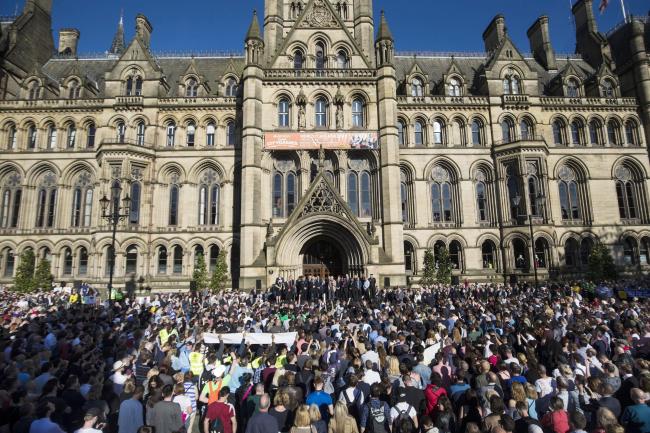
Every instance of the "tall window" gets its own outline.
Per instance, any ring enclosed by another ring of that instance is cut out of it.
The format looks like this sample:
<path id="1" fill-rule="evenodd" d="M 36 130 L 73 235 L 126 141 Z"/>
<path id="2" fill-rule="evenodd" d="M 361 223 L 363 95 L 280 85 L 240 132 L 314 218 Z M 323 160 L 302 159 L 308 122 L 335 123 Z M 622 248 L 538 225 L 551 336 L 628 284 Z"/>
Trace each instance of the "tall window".
<path id="1" fill-rule="evenodd" d="M 637 265 L 637 243 L 635 239 L 631 237 L 626 237 L 623 243 L 623 254 L 624 264 L 627 266 Z"/>
<path id="2" fill-rule="evenodd" d="M 206 145 L 210 147 L 214 146 L 215 144 L 215 135 L 216 127 L 214 123 L 211 122 L 207 124 L 206 131 Z"/>
<path id="3" fill-rule="evenodd" d="M 136 132 L 137 145 L 142 146 L 145 144 L 145 136 L 146 126 L 143 120 L 137 123 Z"/>
<path id="4" fill-rule="evenodd" d="M 576 145 L 580 145 L 583 144 L 583 125 L 581 121 L 576 119 L 577 120 L 572 121 L 571 124 L 571 134 L 572 144 Z"/>
<path id="5" fill-rule="evenodd" d="M 237 94 L 237 82 L 234 78 L 230 78 L 226 81 L 225 96 L 230 97 L 235 97 Z"/>
<path id="6" fill-rule="evenodd" d="M 328 117 L 327 113 L 328 107 L 328 103 L 326 99 L 321 97 L 316 100 L 315 109 L 315 127 L 327 127 L 328 123 Z"/>
<path id="7" fill-rule="evenodd" d="M 166 274 L 167 272 L 167 249 L 163 246 L 162 246 L 158 249 L 157 266 L 157 273 L 160 274 Z"/>
<path id="8" fill-rule="evenodd" d="M 129 216 L 129 224 L 138 224 L 139 222 L 140 213 L 141 191 L 141 186 L 139 182 L 133 182 L 131 185 L 130 197 L 131 199 L 131 204 Z"/>
<path id="9" fill-rule="evenodd" d="M 513 141 L 513 132 L 512 134 L 513 124 L 512 122 L 508 117 L 501 122 L 502 137 L 502 141 L 505 143 L 509 143 Z"/>
<path id="10" fill-rule="evenodd" d="M 219 177 L 216 171 L 212 169 L 208 169 L 204 173 L 201 178 L 199 189 L 199 225 L 215 225 L 219 224 L 219 210 L 220 192 Z"/>
<path id="11" fill-rule="evenodd" d="M 193 147 L 195 143 L 195 139 L 196 129 L 195 125 L 192 121 L 187 125 L 186 130 L 186 145 L 189 147 Z"/>
<path id="12" fill-rule="evenodd" d="M 401 175 L 402 179 L 400 184 L 401 204 L 402 222 L 409 222 L 409 217 L 408 194 L 408 187 L 406 177 L 402 171 Z"/>
<path id="13" fill-rule="evenodd" d="M 273 176 L 273 189 L 272 193 L 273 207 L 273 218 L 282 218 L 289 217 L 295 208 L 297 201 L 297 177 L 295 173 L 295 164 L 291 161 L 282 160 L 278 162 L 276 171 Z"/>
<path id="14" fill-rule="evenodd" d="M 589 122 L 589 130 L 590 142 L 594 145 L 600 145 L 603 143 L 602 136 L 602 130 L 601 125 L 599 121 L 594 119 Z"/>
<path id="15" fill-rule="evenodd" d="M 35 149 L 37 145 L 37 141 L 38 135 L 36 126 L 34 124 L 30 124 L 28 127 L 28 140 L 27 145 L 28 149 Z"/>
<path id="16" fill-rule="evenodd" d="M 86 131 L 86 147 L 89 148 L 94 148 L 95 144 L 96 131 L 96 127 L 95 123 L 91 122 L 87 124 Z"/>
<path id="17" fill-rule="evenodd" d="M 73 205 L 71 227 L 87 227 L 91 225 L 91 219 L 93 196 L 93 189 L 91 175 L 87 172 L 83 172 L 78 178 L 73 191 Z"/>
<path id="18" fill-rule="evenodd" d="M 72 149 L 75 147 L 76 141 L 76 127 L 74 124 L 70 124 L 67 129 L 67 141 L 66 145 L 68 149 Z"/>
<path id="19" fill-rule="evenodd" d="M 456 78 L 452 78 L 449 80 L 448 87 L 448 96 L 459 97 L 461 96 L 461 81 Z"/>
<path id="20" fill-rule="evenodd" d="M 81 88 L 78 81 L 74 80 L 72 80 L 69 84 L 69 99 L 78 99 L 80 96 Z"/>
<path id="21" fill-rule="evenodd" d="M 524 140 L 532 140 L 534 135 L 532 123 L 527 119 L 523 119 L 520 123 L 520 131 L 521 139 Z"/>
<path id="22" fill-rule="evenodd" d="M 413 78 L 411 82 L 411 93 L 413 97 L 420 97 L 424 96 L 424 92 L 423 83 L 421 79 L 417 78 Z"/>
<path id="23" fill-rule="evenodd" d="M 359 128 L 364 127 L 364 102 L 361 98 L 357 98 L 353 100 L 352 107 L 352 121 L 353 127 L 357 127 Z"/>
<path id="24" fill-rule="evenodd" d="M 13 250 L 7 248 L 3 250 L 4 264 L 4 277 L 12 277 L 14 273 L 15 261 L 15 254 Z"/>
<path id="25" fill-rule="evenodd" d="M 123 122 L 119 122 L 117 125 L 117 142 L 120 143 L 125 143 L 126 135 L 126 124 Z"/>
<path id="26" fill-rule="evenodd" d="M 571 98 L 575 98 L 579 97 L 579 86 L 578 81 L 572 78 L 567 81 L 566 87 L 567 89 L 567 94 L 566 96 Z"/>
<path id="27" fill-rule="evenodd" d="M 548 243 L 545 238 L 541 238 L 536 239 L 534 244 L 535 254 L 535 263 L 536 267 L 544 269 L 548 267 L 549 248 Z"/>
<path id="28" fill-rule="evenodd" d="M 19 174 L 15 172 L 10 172 L 4 179 L 2 187 L 2 199 L 0 211 L 0 227 L 5 228 L 16 228 L 18 224 L 22 194 L 21 178 Z"/>
<path id="29" fill-rule="evenodd" d="M 40 86 L 38 82 L 39 81 L 34 80 L 29 84 L 28 89 L 28 99 L 31 100 L 35 100 L 39 99 L 40 95 Z"/>
<path id="30" fill-rule="evenodd" d="M 272 195 L 273 205 L 273 217 L 278 218 L 282 217 L 284 208 L 283 203 L 283 177 L 281 173 L 276 173 L 273 178 L 273 191 Z"/>
<path id="31" fill-rule="evenodd" d="M 619 212 L 621 219 L 633 219 L 637 218 L 637 209 L 634 184 L 631 180 L 618 180 L 616 183 L 616 190 L 619 209 Z"/>
<path id="32" fill-rule="evenodd" d="M 628 145 L 632 146 L 636 146 L 640 143 L 637 126 L 635 122 L 629 119 L 625 124 L 625 131 L 626 141 Z"/>
<path id="33" fill-rule="evenodd" d="M 404 251 L 405 271 L 410 274 L 413 274 L 416 268 L 415 263 L 415 251 L 413 246 L 409 241 L 404 241 L 403 245 Z"/>
<path id="34" fill-rule="evenodd" d="M 186 86 L 186 97 L 196 97 L 198 94 L 198 85 L 197 81 L 193 78 L 190 78 L 187 83 Z"/>
<path id="35" fill-rule="evenodd" d="M 483 269 L 496 269 L 496 247 L 494 243 L 490 240 L 485 240 L 481 246 Z"/>
<path id="36" fill-rule="evenodd" d="M 339 50 L 338 54 L 337 55 L 337 67 L 340 69 L 347 69 L 349 66 L 349 62 L 347 54 L 344 50 Z"/>
<path id="37" fill-rule="evenodd" d="M 473 146 L 480 146 L 484 145 L 483 134 L 483 125 L 481 121 L 477 119 L 474 119 L 471 124 L 472 134 L 472 142 Z"/>
<path id="38" fill-rule="evenodd" d="M 126 258 L 125 275 L 129 275 L 137 273 L 137 261 L 138 255 L 137 246 L 132 245 L 127 248 L 126 253 Z"/>
<path id="39" fill-rule="evenodd" d="M 142 94 L 143 79 L 139 76 L 137 76 L 135 80 L 135 95 L 137 96 L 141 96 Z"/>
<path id="40" fill-rule="evenodd" d="M 166 143 L 167 147 L 172 147 L 175 145 L 176 125 L 173 121 L 169 121 L 171 122 L 167 123 L 166 130 Z"/>
<path id="41" fill-rule="evenodd" d="M 542 216 L 542 208 L 541 203 L 538 203 L 538 197 L 541 193 L 541 190 L 539 180 L 536 176 L 532 175 L 528 177 L 528 190 L 530 207 L 530 211 L 532 215 L 537 217 Z"/>
<path id="42" fill-rule="evenodd" d="M 417 145 L 423 145 L 424 143 L 424 129 L 425 127 L 423 122 L 419 120 L 417 120 L 414 125 L 415 143 Z"/>
<path id="43" fill-rule="evenodd" d="M 178 217 L 179 195 L 179 187 L 175 183 L 170 186 L 169 209 L 169 215 L 168 222 L 170 226 L 176 226 L 178 223 Z"/>
<path id="44" fill-rule="evenodd" d="M 278 126 L 285 128 L 290 126 L 290 121 L 289 100 L 286 98 L 281 98 L 278 104 Z"/>
<path id="45" fill-rule="evenodd" d="M 397 126 L 398 132 L 398 142 L 399 146 L 405 146 L 406 143 L 405 138 L 405 131 L 406 127 L 403 121 L 402 120 L 398 120 Z"/>
<path id="46" fill-rule="evenodd" d="M 294 53 L 293 61 L 293 65 L 295 70 L 299 70 L 303 69 L 304 60 L 304 56 L 301 50 L 296 50 Z"/>
<path id="47" fill-rule="evenodd" d="M 441 166 L 435 166 L 432 173 L 431 194 L 432 218 L 434 222 L 451 222 L 453 219 L 453 211 L 452 192 L 451 177 L 448 171 Z"/>
<path id="48" fill-rule="evenodd" d="M 47 127 L 47 139 L 46 148 L 49 149 L 56 149 L 57 145 L 57 130 L 55 126 L 55 125 L 50 123 Z"/>
<path id="49" fill-rule="evenodd" d="M 357 173 L 351 171 L 348 175 L 347 187 L 348 191 L 348 204 L 354 215 L 359 215 L 359 207 L 358 196 L 359 192 L 358 177 Z"/>
<path id="50" fill-rule="evenodd" d="M 552 128 L 553 134 L 554 144 L 558 145 L 562 145 L 566 144 L 564 127 L 564 123 L 561 119 L 556 119 L 552 124 Z"/>
<path id="51" fill-rule="evenodd" d="M 125 95 L 127 96 L 131 96 L 133 93 L 133 77 L 128 77 L 126 81 L 125 88 Z"/>
<path id="52" fill-rule="evenodd" d="M 607 98 L 611 98 L 615 97 L 615 87 L 614 83 L 610 80 L 609 79 L 605 79 L 602 84 L 601 90 L 601 94 L 602 96 Z"/>
<path id="53" fill-rule="evenodd" d="M 372 216 L 372 187 L 371 178 L 368 161 L 364 159 L 350 159 L 350 170 L 348 174 L 348 203 L 353 213 L 362 218 L 367 218 Z"/>
<path id="54" fill-rule="evenodd" d="M 72 251 L 70 248 L 66 247 L 64 250 L 63 258 L 64 262 L 63 270 L 63 274 L 67 276 L 71 276 L 73 272 L 73 258 Z"/>
<path id="55" fill-rule="evenodd" d="M 433 123 L 433 130 L 434 144 L 435 144 L 439 145 L 443 143 L 443 124 L 441 120 L 436 119 Z"/>
<path id="56" fill-rule="evenodd" d="M 315 53 L 316 53 L 315 65 L 317 70 L 323 70 L 325 67 L 326 60 L 325 47 L 323 43 L 319 41 L 316 45 Z"/>
<path id="57" fill-rule="evenodd" d="M 614 120 L 610 120 L 607 124 L 607 132 L 609 144 L 613 146 L 618 146 L 621 144 L 620 135 L 620 128 L 618 122 Z"/>
<path id="58" fill-rule="evenodd" d="M 579 245 L 576 239 L 570 237 L 565 243 L 565 263 L 567 267 L 573 268 L 578 267 L 580 263 L 579 258 Z"/>
<path id="59" fill-rule="evenodd" d="M 579 196 L 579 187 L 576 178 L 575 172 L 569 166 L 563 166 L 560 170 L 559 191 L 562 220 L 580 220 L 581 216 L 581 208 Z"/>
<path id="60" fill-rule="evenodd" d="M 85 247 L 81 247 L 78 251 L 78 273 L 80 276 L 87 275 L 89 257 L 87 249 Z"/>
<path id="61" fill-rule="evenodd" d="M 513 70 L 509 70 L 507 74 L 503 80 L 503 91 L 506 96 L 510 94 L 515 95 L 519 94 L 521 89 L 520 80 Z"/>
<path id="62" fill-rule="evenodd" d="M 487 191 L 487 187 L 484 181 L 477 181 L 476 186 L 476 194 L 478 217 L 479 222 L 486 222 L 488 219 L 488 210 Z"/>
<path id="63" fill-rule="evenodd" d="M 8 126 L 7 145 L 7 149 L 8 149 L 12 150 L 17 148 L 17 130 L 16 126 L 13 123 Z"/>
<path id="64" fill-rule="evenodd" d="M 177 275 L 182 273 L 183 263 L 183 255 L 184 255 L 182 247 L 177 245 L 173 249 L 173 273 Z"/>
<path id="65" fill-rule="evenodd" d="M 226 142 L 227 146 L 235 146 L 236 142 L 235 127 L 235 122 L 233 121 L 228 121 L 226 125 Z"/>
<path id="66" fill-rule="evenodd" d="M 39 228 L 50 228 L 54 226 L 56 208 L 57 194 L 56 176 L 51 172 L 47 172 L 42 176 L 37 192 L 36 227 Z"/>

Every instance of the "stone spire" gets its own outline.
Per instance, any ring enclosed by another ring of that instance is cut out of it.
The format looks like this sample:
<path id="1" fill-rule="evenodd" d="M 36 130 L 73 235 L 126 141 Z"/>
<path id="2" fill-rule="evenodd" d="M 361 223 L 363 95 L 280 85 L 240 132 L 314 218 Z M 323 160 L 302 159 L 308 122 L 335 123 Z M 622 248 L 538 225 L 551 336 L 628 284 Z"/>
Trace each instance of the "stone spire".
<path id="1" fill-rule="evenodd" d="M 386 19 L 384 11 L 382 9 L 379 27 L 377 35 L 376 41 L 389 40 L 393 41 L 393 37 Z"/>
<path id="2" fill-rule="evenodd" d="M 256 10 L 254 10 L 252 20 L 250 25 L 246 36 L 246 40 L 257 39 L 257 40 L 261 40 L 261 33 L 258 19 Z"/>
<path id="3" fill-rule="evenodd" d="M 124 33 L 124 27 L 123 10 L 120 15 L 120 19 L 117 30 L 113 38 L 112 44 L 109 53 L 117 55 L 121 54 L 125 50 Z"/>

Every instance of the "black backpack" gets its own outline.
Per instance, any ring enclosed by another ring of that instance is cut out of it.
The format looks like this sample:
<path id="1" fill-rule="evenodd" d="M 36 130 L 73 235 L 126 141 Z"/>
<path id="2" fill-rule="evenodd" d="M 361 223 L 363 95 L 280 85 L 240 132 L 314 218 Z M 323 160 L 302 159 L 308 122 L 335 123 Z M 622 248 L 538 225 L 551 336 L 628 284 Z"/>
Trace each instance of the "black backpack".
<path id="1" fill-rule="evenodd" d="M 210 432 L 208 433 L 224 433 L 224 425 L 220 418 L 218 417 L 210 423 Z"/>
<path id="2" fill-rule="evenodd" d="M 348 411 L 349 415 L 353 417 L 358 420 L 361 414 L 361 410 L 360 399 L 362 395 L 361 391 L 359 389 L 355 388 L 353 392 L 354 397 L 351 401 L 345 388 L 342 392 Z"/>
<path id="3" fill-rule="evenodd" d="M 390 420 L 386 419 L 385 412 L 386 402 L 380 402 L 380 406 L 377 408 L 373 407 L 370 400 L 367 405 L 369 413 L 368 414 L 368 418 L 366 428 L 369 433 L 389 433 L 387 426 L 389 421 Z"/>
<path id="4" fill-rule="evenodd" d="M 393 433 L 411 433 L 415 431 L 415 425 L 412 419 L 409 414 L 412 407 L 411 405 L 408 405 L 407 409 L 404 411 L 398 409 L 398 415 L 393 423 Z"/>

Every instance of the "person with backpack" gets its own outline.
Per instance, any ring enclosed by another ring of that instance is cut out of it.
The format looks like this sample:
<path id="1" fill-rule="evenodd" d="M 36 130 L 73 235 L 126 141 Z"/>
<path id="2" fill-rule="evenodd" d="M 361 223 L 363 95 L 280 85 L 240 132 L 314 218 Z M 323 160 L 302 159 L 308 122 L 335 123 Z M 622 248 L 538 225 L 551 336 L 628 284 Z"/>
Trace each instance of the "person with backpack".
<path id="1" fill-rule="evenodd" d="M 417 409 L 408 402 L 405 393 L 401 393 L 397 398 L 397 402 L 390 412 L 393 433 L 408 433 L 416 431 L 418 427 Z"/>
<path id="2" fill-rule="evenodd" d="M 219 399 L 219 393 L 222 387 L 229 384 L 229 374 L 224 377 L 225 369 L 224 365 L 218 365 L 212 369 L 212 379 L 206 383 L 202 389 L 199 399 L 200 402 L 209 405 L 215 402 Z"/>
<path id="3" fill-rule="evenodd" d="M 359 433 L 357 422 L 355 418 L 348 413 L 348 409 L 345 402 L 338 400 L 335 406 L 334 415 L 330 420 L 328 427 L 328 433 Z"/>
<path id="4" fill-rule="evenodd" d="M 219 391 L 217 401 L 213 402 L 208 405 L 205 418 L 203 424 L 203 433 L 236 433 L 237 429 L 237 422 L 235 409 L 228 401 L 230 390 L 228 386 L 223 386 Z"/>
<path id="5" fill-rule="evenodd" d="M 391 430 L 390 418 L 391 419 L 389 404 L 379 399 L 382 393 L 381 384 L 379 383 L 375 383 L 371 386 L 370 399 L 363 407 L 360 423 L 360 429 L 361 433 L 389 433 Z"/>
<path id="6" fill-rule="evenodd" d="M 355 374 L 349 374 L 346 379 L 347 387 L 341 391 L 338 401 L 344 403 L 349 414 L 351 416 L 358 422 L 365 399 L 362 391 L 357 387 L 359 380 Z"/>

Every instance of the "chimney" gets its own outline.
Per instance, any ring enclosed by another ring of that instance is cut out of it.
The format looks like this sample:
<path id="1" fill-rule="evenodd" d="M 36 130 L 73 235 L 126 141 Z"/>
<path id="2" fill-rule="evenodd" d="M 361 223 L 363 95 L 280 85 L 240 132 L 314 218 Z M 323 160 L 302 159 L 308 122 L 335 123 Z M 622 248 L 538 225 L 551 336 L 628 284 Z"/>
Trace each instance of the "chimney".
<path id="1" fill-rule="evenodd" d="M 593 0 L 578 0 L 571 9 L 575 19 L 576 31 L 578 35 L 582 33 L 593 33 L 597 32 L 596 22 L 593 10 Z"/>
<path id="2" fill-rule="evenodd" d="M 531 50 L 536 60 L 547 70 L 557 70 L 555 54 L 550 41 L 549 24 L 549 20 L 547 16 L 540 16 L 528 30 L 527 33 L 530 43 Z"/>
<path id="3" fill-rule="evenodd" d="M 51 15 L 52 7 L 52 0 L 27 0 L 25 4 L 24 10 L 29 12 L 34 11 L 35 8 L 40 8 L 44 12 Z"/>
<path id="4" fill-rule="evenodd" d="M 483 34 L 483 38 L 485 46 L 486 52 L 492 52 L 498 48 L 502 43 L 505 39 L 506 31 L 505 23 L 505 19 L 503 15 L 499 14 L 500 15 L 495 16 L 486 29 Z"/>
<path id="5" fill-rule="evenodd" d="M 146 48 L 150 48 L 150 44 L 151 34 L 153 29 L 150 23 L 146 17 L 142 14 L 138 14 L 136 18 L 136 36 L 142 41 Z"/>
<path id="6" fill-rule="evenodd" d="M 59 36 L 58 53 L 64 55 L 77 56 L 77 50 L 80 34 L 79 30 L 72 28 L 67 28 L 59 30 Z"/>

